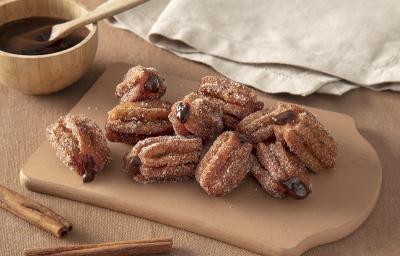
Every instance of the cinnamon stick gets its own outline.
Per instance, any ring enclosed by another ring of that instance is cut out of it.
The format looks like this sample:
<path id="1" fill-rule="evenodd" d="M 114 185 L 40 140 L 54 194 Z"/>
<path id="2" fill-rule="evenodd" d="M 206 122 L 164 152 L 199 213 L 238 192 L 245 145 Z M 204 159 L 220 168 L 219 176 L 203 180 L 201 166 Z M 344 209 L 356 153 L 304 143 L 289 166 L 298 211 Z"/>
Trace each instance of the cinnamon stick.
<path id="1" fill-rule="evenodd" d="M 99 256 L 127 256 L 169 253 L 171 252 L 173 243 L 172 238 L 165 238 L 163 239 L 144 240 L 134 241 L 126 241 L 107 243 L 96 244 L 78 245 L 49 248 L 38 248 L 25 250 L 25 256 L 90 256 L 94 255 Z"/>
<path id="2" fill-rule="evenodd" d="M 5 187 L 0 185 L 0 207 L 33 224 L 49 232 L 55 236 L 60 237 L 62 236 L 72 229 L 72 224 L 56 213 L 48 208 L 36 202 Z"/>

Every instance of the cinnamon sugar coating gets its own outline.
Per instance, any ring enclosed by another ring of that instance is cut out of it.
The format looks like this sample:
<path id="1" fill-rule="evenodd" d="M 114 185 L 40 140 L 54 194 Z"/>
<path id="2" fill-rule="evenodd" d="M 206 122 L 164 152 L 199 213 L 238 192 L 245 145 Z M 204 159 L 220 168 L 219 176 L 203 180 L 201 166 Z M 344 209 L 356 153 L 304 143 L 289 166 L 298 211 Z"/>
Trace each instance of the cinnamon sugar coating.
<path id="1" fill-rule="evenodd" d="M 242 84 L 238 83 L 226 78 L 215 76 L 206 76 L 202 78 L 201 83 L 198 89 L 198 93 L 211 98 L 216 104 L 220 105 L 223 110 L 224 118 L 224 126 L 228 129 L 235 129 L 237 124 L 246 116 L 254 112 L 263 109 L 264 103 L 257 100 L 257 97 L 254 91 L 250 88 Z"/>
<path id="2" fill-rule="evenodd" d="M 134 144 L 138 141 L 150 137 L 172 134 L 173 132 L 172 124 L 169 122 L 168 117 L 171 107 L 170 103 L 157 100 L 145 100 L 147 101 L 129 102 L 122 102 L 108 112 L 108 116 L 106 124 L 106 135 L 107 139 L 113 142 L 121 142 L 129 144 Z"/>
<path id="3" fill-rule="evenodd" d="M 83 177 L 83 182 L 89 182 L 93 180 L 96 174 L 102 170 L 104 166 L 111 162 L 111 153 L 109 149 L 104 135 L 96 123 L 82 115 L 69 114 L 69 115 L 60 117 L 56 122 L 48 127 L 46 131 L 48 140 L 52 146 L 56 150 L 56 154 L 63 163 Z"/>
<path id="4" fill-rule="evenodd" d="M 276 139 L 285 143 L 288 147 L 307 167 L 309 169 L 315 172 L 319 172 L 334 167 L 337 154 L 337 145 L 333 138 L 318 120 L 315 115 L 301 106 L 289 104 L 279 104 L 277 109 L 274 114 L 273 120 L 275 124 L 274 131 Z"/>
<path id="5" fill-rule="evenodd" d="M 122 102 L 133 102 L 141 100 L 152 99 L 158 99 L 165 94 L 166 90 L 164 79 L 160 77 L 159 72 L 155 68 L 149 67 L 144 67 L 139 65 L 129 69 L 127 73 L 126 73 L 122 82 L 116 86 L 116 90 L 115 95 L 120 98 Z"/>
<path id="6" fill-rule="evenodd" d="M 333 138 L 318 120 L 314 114 L 302 107 L 297 105 L 280 103 L 275 109 L 264 109 L 251 114 L 242 120 L 237 126 L 237 130 L 248 138 L 251 142 L 256 143 L 264 141 L 268 141 L 276 139 L 287 145 L 290 150 L 302 161 L 306 164 L 307 168 L 315 172 L 319 172 L 325 169 L 334 167 L 337 154 L 337 145 Z"/>
<path id="7" fill-rule="evenodd" d="M 274 137 L 274 126 L 272 120 L 272 113 L 271 115 L 272 109 L 270 108 L 265 108 L 265 109 L 255 112 L 247 116 L 243 119 L 241 121 L 237 126 L 237 131 L 244 135 L 246 137 L 253 143 L 258 143 L 263 141 L 268 140 Z"/>
<path id="8" fill-rule="evenodd" d="M 253 157 L 252 160 L 252 167 L 251 172 L 267 193 L 274 197 L 281 198 L 288 196 L 290 196 L 295 199 L 303 199 L 307 197 L 311 191 L 311 186 L 305 165 L 294 155 L 287 150 L 285 148 L 280 141 L 266 145 L 265 143 L 258 143 L 256 146 L 257 158 Z"/>
<path id="9" fill-rule="evenodd" d="M 231 131 L 226 131 L 219 136 L 214 142 L 210 148 L 200 161 L 196 171 L 196 178 L 200 185 L 209 195 L 218 196 L 224 195 L 236 188 L 244 179 L 251 168 L 250 155 L 252 148 L 252 144 L 240 140 L 238 133 Z"/>
<path id="10" fill-rule="evenodd" d="M 195 93 L 192 93 L 184 97 L 184 99 L 175 103 L 172 107 L 169 117 L 176 134 L 184 136 L 193 135 L 200 136 L 203 140 L 207 140 L 217 136 L 223 129 L 222 111 L 220 108 L 207 98 Z"/>
<path id="11" fill-rule="evenodd" d="M 270 173 L 263 167 L 261 165 L 257 158 L 257 157 L 252 154 L 251 155 L 251 168 L 250 172 L 252 175 L 258 182 L 267 193 L 273 197 L 278 198 L 285 198 L 287 195 L 285 187 L 282 185 L 276 180 L 274 180 Z"/>
<path id="12" fill-rule="evenodd" d="M 124 158 L 124 168 L 132 175 L 134 180 L 141 183 L 172 182 L 185 181 L 193 178 L 194 176 L 196 166 L 199 160 L 202 147 L 202 142 L 200 138 L 188 138 L 180 136 L 158 136 L 139 141 L 127 154 Z"/>

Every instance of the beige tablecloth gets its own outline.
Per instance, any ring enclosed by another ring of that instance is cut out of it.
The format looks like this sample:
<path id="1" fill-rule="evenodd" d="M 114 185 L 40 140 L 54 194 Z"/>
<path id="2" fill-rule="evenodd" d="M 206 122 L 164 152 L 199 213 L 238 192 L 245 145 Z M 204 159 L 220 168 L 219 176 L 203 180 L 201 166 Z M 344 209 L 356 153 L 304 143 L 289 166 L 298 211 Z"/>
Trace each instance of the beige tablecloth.
<path id="1" fill-rule="evenodd" d="M 400 6 L 397 0 L 332 0 L 328 1 L 314 0 L 295 0 L 283 2 L 279 0 L 248 0 L 244 1 L 212 0 L 195 1 L 187 0 L 152 0 L 136 8 L 115 16 L 116 24 L 137 34 L 146 40 L 179 56 L 210 65 L 219 72 L 232 79 L 249 85 L 268 93 L 286 92 L 297 95 L 307 95 L 316 92 L 340 95 L 350 90 L 361 86 L 375 90 L 400 90 L 400 56 L 398 52 L 400 41 L 400 31 L 398 27 L 400 20 Z"/>
<path id="2" fill-rule="evenodd" d="M 42 202 L 63 215 L 74 224 L 74 229 L 65 239 L 57 239 L 0 209 L 0 256 L 21 255 L 24 248 L 35 247 L 43 247 L 67 244 L 89 243 L 166 236 L 173 236 L 177 248 L 172 255 L 230 255 L 234 256 L 254 254 L 226 244 L 191 233 L 128 215 L 80 203 L 45 195 L 29 192 L 20 185 L 18 176 L 20 168 L 44 138 L 44 128 L 60 115 L 65 114 L 79 99 L 102 72 L 109 63 L 118 62 L 155 66 L 162 72 L 167 72 L 191 79 L 197 79 L 206 74 L 216 74 L 211 68 L 179 58 L 170 53 L 150 45 L 131 33 L 113 28 L 104 22 L 100 22 L 100 44 L 95 63 L 87 74 L 75 85 L 54 95 L 38 97 L 23 95 L 19 92 L 0 86 L 0 183 Z M 400 255 L 400 221 L 399 217 L 400 207 L 400 94 L 391 92 L 375 92 L 359 88 L 340 97 L 324 95 L 314 95 L 306 97 L 297 97 L 285 95 L 270 96 L 276 98 L 345 113 L 353 116 L 361 133 L 375 148 L 381 160 L 383 168 L 383 185 L 379 201 L 376 208 L 364 224 L 355 232 L 343 240 L 312 249 L 304 255 L 332 255 L 373 256 Z M 100 3 L 100 0 L 81 1 L 92 8 Z M 353 184 L 358 187 L 364 184 Z"/>

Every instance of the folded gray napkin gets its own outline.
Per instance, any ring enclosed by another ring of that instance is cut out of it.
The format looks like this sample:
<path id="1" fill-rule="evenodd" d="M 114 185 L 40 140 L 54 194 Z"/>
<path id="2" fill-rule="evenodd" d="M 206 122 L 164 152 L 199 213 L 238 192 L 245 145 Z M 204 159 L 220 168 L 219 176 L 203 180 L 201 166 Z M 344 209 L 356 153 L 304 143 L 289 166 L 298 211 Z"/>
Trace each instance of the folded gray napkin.
<path id="1" fill-rule="evenodd" d="M 130 30 L 146 40 L 179 56 L 207 64 L 222 74 L 232 79 L 252 86 L 268 93 L 286 92 L 291 94 L 306 95 L 316 92 L 340 95 L 350 90 L 361 86 L 375 90 L 391 90 L 400 91 L 400 28 L 400 5 L 398 0 L 338 0 L 326 1 L 316 0 L 283 2 L 279 0 L 249 0 L 245 1 L 213 0 L 196 1 L 190 0 L 153 0 L 115 17 L 114 25 Z"/>

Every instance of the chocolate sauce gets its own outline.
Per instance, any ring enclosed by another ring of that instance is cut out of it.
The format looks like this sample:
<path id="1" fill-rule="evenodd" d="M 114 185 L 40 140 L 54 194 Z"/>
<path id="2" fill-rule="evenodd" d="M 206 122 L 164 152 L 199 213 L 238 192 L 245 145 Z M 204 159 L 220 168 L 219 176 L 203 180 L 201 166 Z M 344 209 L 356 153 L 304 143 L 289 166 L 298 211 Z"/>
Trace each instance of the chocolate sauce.
<path id="1" fill-rule="evenodd" d="M 50 35 L 52 26 L 58 24 L 66 22 L 67 20 L 58 18 L 46 17 L 30 17 L 3 24 L 0 27 L 0 50 L 11 53 L 25 55 L 42 55 L 49 54 L 65 50 L 74 46 L 81 42 L 89 33 L 89 30 L 85 27 L 78 29 L 65 38 L 51 43 L 46 42 Z"/>

